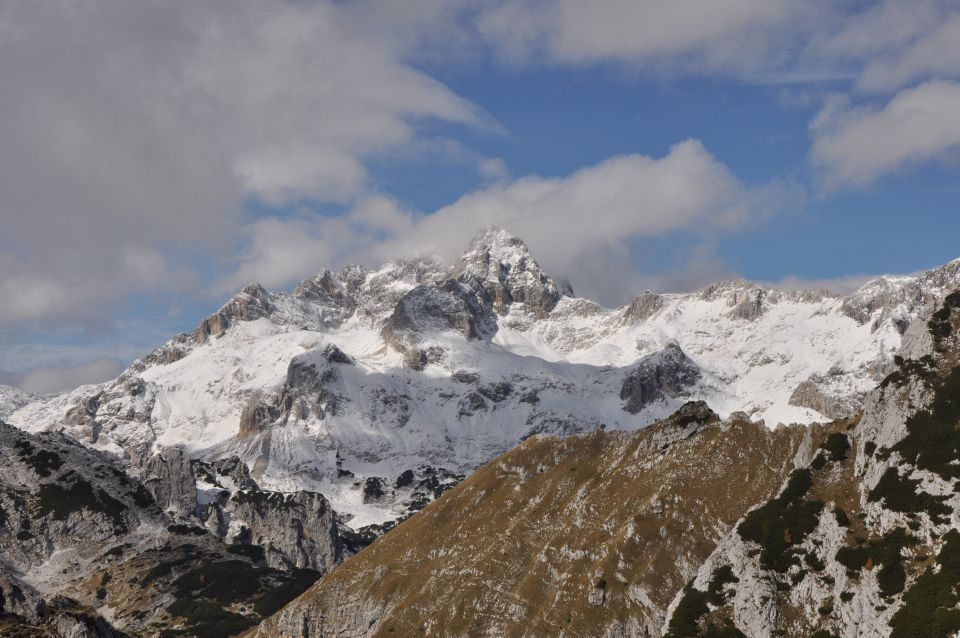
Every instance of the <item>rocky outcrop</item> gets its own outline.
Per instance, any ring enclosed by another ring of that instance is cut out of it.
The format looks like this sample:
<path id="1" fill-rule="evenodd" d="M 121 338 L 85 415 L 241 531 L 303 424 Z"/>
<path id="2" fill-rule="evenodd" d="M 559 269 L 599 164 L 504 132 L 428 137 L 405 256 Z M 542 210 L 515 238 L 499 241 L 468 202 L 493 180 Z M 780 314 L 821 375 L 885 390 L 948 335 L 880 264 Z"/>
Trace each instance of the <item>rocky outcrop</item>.
<path id="1" fill-rule="evenodd" d="M 215 313 L 202 321 L 193 332 L 194 339 L 199 345 L 205 342 L 211 337 L 216 337 L 223 333 L 236 321 L 250 321 L 271 315 L 274 308 L 270 298 L 270 294 L 259 284 L 254 283 L 249 285 L 236 295 Z"/>
<path id="2" fill-rule="evenodd" d="M 140 479 L 159 507 L 173 517 L 181 519 L 196 519 L 199 515 L 196 487 L 196 481 L 189 458 L 182 449 L 175 447 L 167 447 L 143 460 L 138 470 Z"/>
<path id="3" fill-rule="evenodd" d="M 197 519 L 172 519 L 159 508 L 147 488 L 123 469 L 117 458 L 83 446 L 61 434 L 32 435 L 0 422 L 0 545 L 0 635 L 84 638 L 121 638 L 129 635 L 150 636 L 165 632 L 178 635 L 232 635 L 252 625 L 299 594 L 321 574 L 310 568 L 273 569 L 266 563 L 269 549 L 247 544 L 227 545 L 197 525 Z M 139 468 L 167 485 L 156 493 L 159 499 L 186 508 L 194 485 L 187 490 L 183 455 L 166 449 Z M 279 501 L 301 519 L 306 530 L 319 529 L 319 520 L 334 517 L 321 497 L 283 498 Z M 236 458 L 202 465 L 232 485 L 253 483 Z M 315 543 L 313 563 L 323 565 L 323 540 L 307 533 L 301 539 L 301 549 L 309 552 Z M 268 525 L 279 538 L 292 538 L 277 518 Z M 109 622 L 96 611 L 108 607 Z"/>
<path id="4" fill-rule="evenodd" d="M 230 522 L 228 542 L 257 545 L 264 550 L 267 563 L 272 567 L 285 570 L 309 568 L 325 574 L 345 558 L 345 551 L 340 536 L 337 518 L 328 501 L 319 493 L 299 491 L 287 494 L 254 490 L 242 490 L 234 493 L 225 506 Z"/>
<path id="5" fill-rule="evenodd" d="M 488 303 L 467 286 L 452 278 L 439 283 L 421 284 L 401 298 L 384 326 L 382 333 L 385 341 L 401 353 L 407 366 L 419 370 L 443 355 L 435 348 L 423 347 L 424 336 L 453 331 L 469 339 L 478 339 L 490 337 L 497 331 Z"/>
<path id="6" fill-rule="evenodd" d="M 862 324 L 870 323 L 874 329 L 888 319 L 893 321 L 902 335 L 913 317 L 930 312 L 944 295 L 956 286 L 960 272 L 960 259 L 923 273 L 915 278 L 889 276 L 873 279 L 843 301 L 842 312 Z"/>
<path id="7" fill-rule="evenodd" d="M 812 377 L 800 383 L 793 392 L 789 400 L 790 405 L 812 409 L 818 412 L 829 420 L 852 416 L 858 411 L 858 397 L 840 396 L 831 395 L 827 390 L 824 377 L 820 375 L 812 375 Z"/>
<path id="8" fill-rule="evenodd" d="M 9 567 L 0 562 L 0 617 L 8 615 L 15 615 L 33 624 L 39 624 L 47 615 L 47 606 L 39 592 L 16 576 Z"/>
<path id="9" fill-rule="evenodd" d="M 647 292 L 635 298 L 624 310 L 624 316 L 628 321 L 635 322 L 640 322 L 645 320 L 652 316 L 664 306 L 664 300 L 662 296 L 654 293 Z"/>
<path id="10" fill-rule="evenodd" d="M 862 418 L 850 420 L 807 453 L 775 497 L 760 504 L 741 520 L 699 569 L 695 578 L 675 597 L 661 631 L 670 638 L 713 634 L 744 636 L 834 636 L 852 638 L 863 636 L 936 638 L 960 633 L 954 588 L 960 580 L 960 498 L 955 489 L 960 451 L 960 434 L 955 426 L 960 416 L 960 292 L 948 295 L 929 321 L 912 323 L 896 368 L 867 398 Z"/>
<path id="11" fill-rule="evenodd" d="M 700 369 L 682 350 L 678 344 L 672 342 L 662 350 L 646 357 L 632 370 L 628 374 L 621 385 L 620 398 L 625 401 L 623 410 L 635 414 L 652 404 L 667 398 L 681 397 L 701 379 Z"/>
<path id="12" fill-rule="evenodd" d="M 539 318 L 546 317 L 557 304 L 562 294 L 557 284 L 543 272 L 532 256 L 523 240 L 500 229 L 491 227 L 474 238 L 466 251 L 453 266 L 452 277 L 476 289 L 479 295 L 489 300 L 497 314 L 507 314 L 513 304 L 521 304 L 525 311 Z"/>

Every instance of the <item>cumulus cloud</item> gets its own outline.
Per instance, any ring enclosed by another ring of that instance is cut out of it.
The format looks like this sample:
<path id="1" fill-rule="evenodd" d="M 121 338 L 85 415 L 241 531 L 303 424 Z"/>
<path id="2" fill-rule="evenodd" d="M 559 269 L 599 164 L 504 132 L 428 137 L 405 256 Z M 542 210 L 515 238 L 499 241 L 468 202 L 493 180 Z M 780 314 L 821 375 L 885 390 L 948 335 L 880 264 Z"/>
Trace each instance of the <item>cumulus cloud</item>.
<path id="1" fill-rule="evenodd" d="M 810 160 L 820 171 L 827 187 L 865 184 L 903 167 L 942 157 L 960 146 L 960 83 L 945 81 L 930 81 L 902 91 L 881 108 L 852 107 L 842 98 L 829 101 L 812 124 L 814 140 Z"/>
<path id="2" fill-rule="evenodd" d="M 350 202 L 368 187 L 367 159 L 420 140 L 418 124 L 434 119 L 474 127 L 490 127 L 489 117 L 407 61 L 415 37 L 447 14 L 437 3 L 423 3 L 385 24 L 375 7 L 324 1 L 303 3 L 280 0 L 148 1 L 93 0 L 84 3 L 14 2 L 0 6 L 0 180 L 0 263 L 4 276 L 2 294 L 14 302 L 0 305 L 0 325 L 70 316 L 74 321 L 104 311 L 134 289 L 179 290 L 193 284 L 191 262 L 224 255 L 235 242 L 245 198 L 280 206 L 303 200 Z"/>
<path id="3" fill-rule="evenodd" d="M 480 228 L 496 224 L 524 238 L 543 265 L 559 276 L 570 278 L 583 294 L 616 304 L 639 283 L 644 286 L 630 265 L 629 241 L 680 231 L 703 235 L 737 229 L 776 210 L 780 202 L 775 189 L 748 189 L 696 140 L 688 140 L 673 146 L 665 157 L 657 158 L 636 154 L 617 156 L 563 177 L 529 177 L 500 181 L 465 195 L 453 203 L 427 215 L 408 210 L 383 197 L 369 199 L 345 215 L 334 218 L 315 215 L 276 220 L 261 220 L 249 227 L 249 248 L 235 273 L 227 279 L 227 288 L 255 280 L 271 285 L 288 284 L 321 268 L 351 261 L 367 264 L 427 252 L 449 261 L 456 257 Z M 623 277 L 610 276 L 618 270 Z"/>

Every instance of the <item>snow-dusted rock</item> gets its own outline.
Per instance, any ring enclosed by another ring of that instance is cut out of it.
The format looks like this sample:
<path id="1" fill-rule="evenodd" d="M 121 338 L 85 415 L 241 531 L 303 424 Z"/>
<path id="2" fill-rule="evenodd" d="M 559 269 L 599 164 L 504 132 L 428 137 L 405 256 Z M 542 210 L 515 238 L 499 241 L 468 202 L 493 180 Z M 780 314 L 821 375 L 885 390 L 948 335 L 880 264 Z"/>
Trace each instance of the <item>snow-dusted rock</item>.
<path id="1" fill-rule="evenodd" d="M 916 276 L 879 278 L 846 299 L 823 291 L 783 292 L 743 281 L 721 282 L 689 294 L 646 293 L 620 308 L 608 309 L 578 297 L 543 272 L 521 239 L 491 228 L 479 235 L 451 268 L 429 258 L 393 262 L 371 272 L 357 265 L 307 278 L 290 293 L 269 293 L 257 285 L 248 286 L 209 318 L 138 361 L 114 381 L 32 401 L 9 416 L 12 423 L 32 431 L 62 430 L 88 445 L 130 458 L 146 457 L 169 445 L 181 448 L 192 459 L 240 458 L 264 490 L 320 492 L 356 526 L 389 521 L 410 511 L 392 495 L 372 502 L 362 491 L 366 477 L 395 478 L 422 465 L 457 474 L 466 473 L 532 434 L 569 434 L 603 427 L 636 430 L 673 412 L 688 400 L 704 400 L 724 418 L 739 410 L 766 423 L 809 423 L 857 411 L 867 395 L 895 366 L 893 356 L 903 341 L 904 321 L 926 316 L 950 285 L 960 283 L 960 260 Z"/>

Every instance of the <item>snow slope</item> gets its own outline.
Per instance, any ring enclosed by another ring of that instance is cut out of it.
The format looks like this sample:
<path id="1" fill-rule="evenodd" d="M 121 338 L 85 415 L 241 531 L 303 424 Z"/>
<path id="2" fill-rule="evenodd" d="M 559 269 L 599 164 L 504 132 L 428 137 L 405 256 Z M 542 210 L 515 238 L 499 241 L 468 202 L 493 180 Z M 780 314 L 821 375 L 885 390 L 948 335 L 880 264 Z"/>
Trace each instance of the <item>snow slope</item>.
<path id="1" fill-rule="evenodd" d="M 265 489 L 321 491 L 356 527 L 397 518 L 453 474 L 466 473 L 533 433 L 573 433 L 600 428 L 639 429 L 691 399 L 703 399 L 723 417 L 740 410 L 769 424 L 815 421 L 852 412 L 889 369 L 907 323 L 923 314 L 960 281 L 960 260 L 916 276 L 878 278 L 847 298 L 821 291 L 781 292 L 741 281 L 719 283 L 689 294 L 645 294 L 622 308 L 608 309 L 575 296 L 542 272 L 522 241 L 494 228 L 480 234 L 450 269 L 431 259 L 396 262 L 371 272 L 352 265 L 339 273 L 323 272 L 301 283 L 292 293 L 270 293 L 250 285 L 192 332 L 180 335 L 135 364 L 115 381 L 30 403 L 13 413 L 8 421 L 27 430 L 63 429 L 86 444 L 130 456 L 144 455 L 162 446 L 180 446 L 199 459 L 239 455 Z"/>

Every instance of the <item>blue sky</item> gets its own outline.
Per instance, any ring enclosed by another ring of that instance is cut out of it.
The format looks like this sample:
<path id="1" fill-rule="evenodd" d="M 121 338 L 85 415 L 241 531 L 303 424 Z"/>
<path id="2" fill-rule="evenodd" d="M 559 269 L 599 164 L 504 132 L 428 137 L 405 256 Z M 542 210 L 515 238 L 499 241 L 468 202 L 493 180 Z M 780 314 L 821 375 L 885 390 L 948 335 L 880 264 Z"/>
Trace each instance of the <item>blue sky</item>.
<path id="1" fill-rule="evenodd" d="M 97 0 L 71 10 L 40 0 L 0 11 L 0 193 L 0 381 L 47 392 L 109 378 L 138 355 L 197 322 L 250 280 L 281 290 L 320 269 L 357 261 L 370 266 L 421 251 L 452 258 L 477 229 L 494 222 L 524 237 L 545 267 L 572 282 L 579 293 L 612 306 L 647 288 L 679 291 L 731 276 L 791 286 L 824 285 L 843 292 L 874 274 L 914 272 L 959 257 L 960 13 L 955 2 L 928 0 L 863 3 L 742 0 L 664 2 L 541 0 L 300 1 L 126 2 Z"/>

